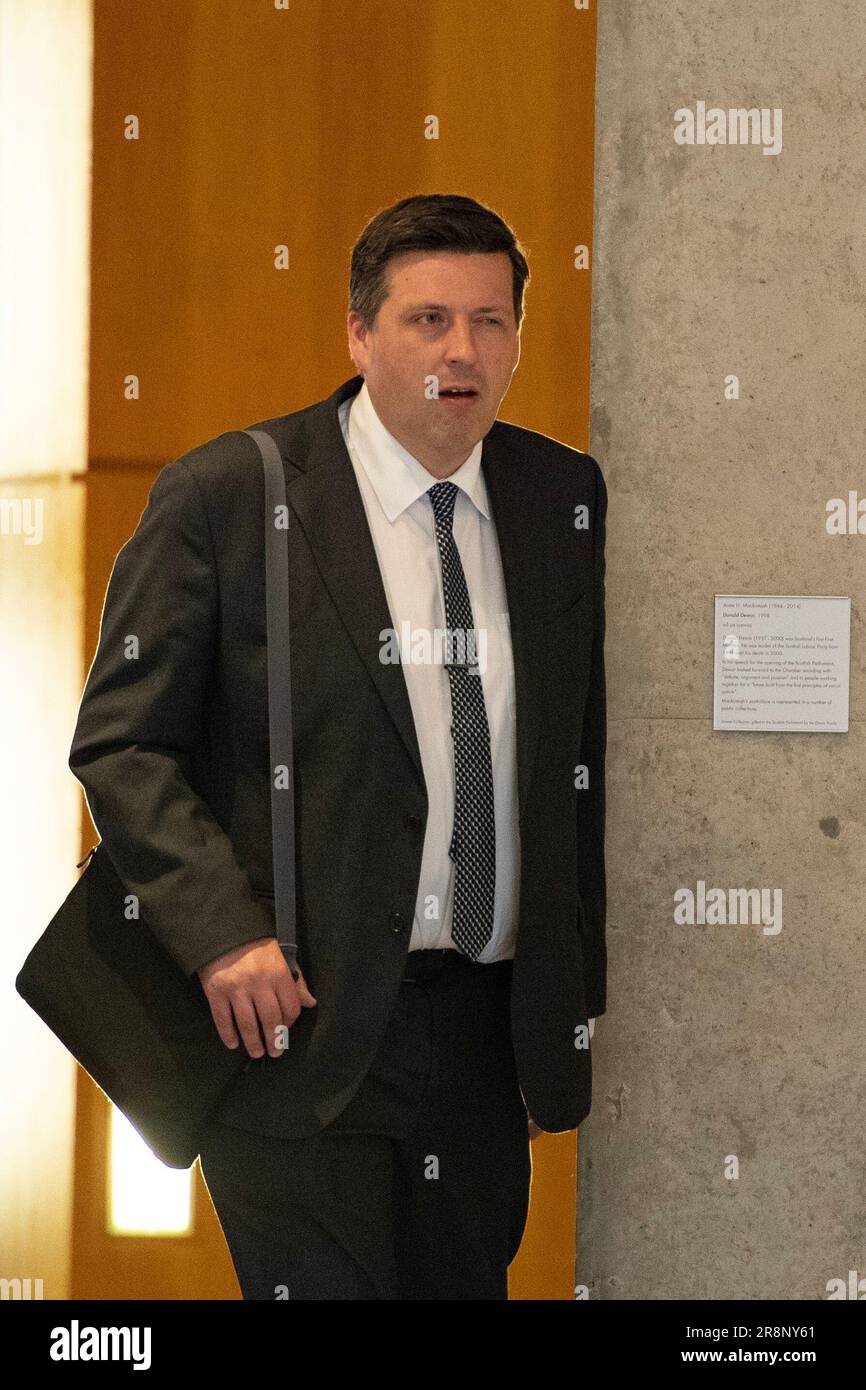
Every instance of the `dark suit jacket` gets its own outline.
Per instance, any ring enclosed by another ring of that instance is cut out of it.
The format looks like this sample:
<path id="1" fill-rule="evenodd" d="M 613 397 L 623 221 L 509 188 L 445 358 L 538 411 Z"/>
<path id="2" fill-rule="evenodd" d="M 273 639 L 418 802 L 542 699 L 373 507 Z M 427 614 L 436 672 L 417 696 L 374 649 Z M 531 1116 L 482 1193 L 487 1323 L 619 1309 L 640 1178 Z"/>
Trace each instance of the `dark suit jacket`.
<path id="1" fill-rule="evenodd" d="M 162 468 L 135 533 L 118 553 L 106 593 L 99 642 L 85 687 L 69 760 L 112 862 L 157 938 L 187 974 L 235 946 L 275 932 L 268 734 L 262 466 L 253 440 L 230 430 Z M 252 1061 L 228 1093 L 220 1118 L 260 1133 L 301 1137 L 334 1120 L 361 1084 L 394 1006 L 410 941 L 426 820 L 427 795 L 402 666 L 381 664 L 379 632 L 392 624 L 376 555 L 336 410 L 363 385 L 356 375 L 319 404 L 258 424 L 274 434 L 286 464 L 295 760 L 298 961 L 319 1005 L 301 1011 L 283 1056 Z M 604 548 L 606 488 L 596 460 L 543 435 L 497 420 L 484 439 L 482 457 L 504 568 L 515 663 L 521 889 L 511 1008 L 514 1047 L 523 1100 L 541 1128 L 557 1133 L 578 1126 L 591 1108 L 591 1057 L 574 1030 L 606 1009 L 604 810 L 605 806 Z M 575 765 L 588 767 L 589 789 L 575 790 Z M 575 507 L 588 507 L 589 526 L 575 529 Z"/>

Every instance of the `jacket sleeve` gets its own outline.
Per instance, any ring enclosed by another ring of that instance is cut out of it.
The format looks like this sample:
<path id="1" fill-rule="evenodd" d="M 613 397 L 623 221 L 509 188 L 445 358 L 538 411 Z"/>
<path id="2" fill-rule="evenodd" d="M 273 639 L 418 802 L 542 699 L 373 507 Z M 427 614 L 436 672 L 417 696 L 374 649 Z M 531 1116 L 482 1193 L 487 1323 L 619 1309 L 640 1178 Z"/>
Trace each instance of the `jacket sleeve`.
<path id="1" fill-rule="evenodd" d="M 219 626 L 218 576 L 207 513 L 196 477 L 182 457 L 161 470 L 135 532 L 116 557 L 104 601 L 98 644 L 83 693 L 69 759 L 70 768 L 84 788 L 91 815 L 121 882 L 138 900 L 140 916 L 182 970 L 192 976 L 201 965 L 240 944 L 275 934 L 272 916 L 254 896 L 246 874 L 235 858 L 232 845 L 207 805 L 190 784 L 191 754 L 202 735 L 204 699 L 216 656 Z"/>
<path id="2" fill-rule="evenodd" d="M 594 510 L 594 578 L 596 609 L 591 665 L 579 761 L 588 768 L 588 786 L 577 793 L 578 884 L 584 911 L 582 943 L 586 973 L 586 1001 L 588 1016 L 595 1019 L 606 1011 L 606 987 L 607 967 L 606 944 L 605 804 L 606 696 L 604 650 L 605 628 L 605 545 L 607 490 L 599 464 L 593 460 L 596 472 L 596 496 Z"/>

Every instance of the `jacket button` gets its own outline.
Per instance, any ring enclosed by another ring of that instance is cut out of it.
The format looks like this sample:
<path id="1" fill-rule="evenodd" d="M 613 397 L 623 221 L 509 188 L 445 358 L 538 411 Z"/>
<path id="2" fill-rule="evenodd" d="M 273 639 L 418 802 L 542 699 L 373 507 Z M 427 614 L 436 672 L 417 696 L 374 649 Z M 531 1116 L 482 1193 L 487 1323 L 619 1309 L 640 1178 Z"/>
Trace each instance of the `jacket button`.
<path id="1" fill-rule="evenodd" d="M 407 927 L 407 920 L 403 914 L 396 910 L 391 916 L 391 924 L 392 930 L 396 933 L 402 932 Z"/>
<path id="2" fill-rule="evenodd" d="M 404 818 L 404 823 L 406 827 L 414 830 L 418 830 L 422 829 L 424 823 L 422 817 L 413 813 L 407 813 Z"/>

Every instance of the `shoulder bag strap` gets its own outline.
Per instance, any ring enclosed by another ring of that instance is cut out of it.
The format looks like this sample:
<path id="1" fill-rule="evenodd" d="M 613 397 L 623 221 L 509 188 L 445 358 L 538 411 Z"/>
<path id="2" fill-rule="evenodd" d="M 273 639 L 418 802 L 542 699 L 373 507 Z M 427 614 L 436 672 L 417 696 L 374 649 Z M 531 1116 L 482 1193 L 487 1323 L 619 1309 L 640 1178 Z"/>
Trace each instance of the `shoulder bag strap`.
<path id="1" fill-rule="evenodd" d="M 288 514 L 283 461 L 277 445 L 268 432 L 250 429 L 245 431 L 258 446 L 263 460 L 265 483 L 265 526 L 266 607 L 272 838 L 277 940 L 293 973 L 297 977 L 294 791 L 288 564 Z"/>

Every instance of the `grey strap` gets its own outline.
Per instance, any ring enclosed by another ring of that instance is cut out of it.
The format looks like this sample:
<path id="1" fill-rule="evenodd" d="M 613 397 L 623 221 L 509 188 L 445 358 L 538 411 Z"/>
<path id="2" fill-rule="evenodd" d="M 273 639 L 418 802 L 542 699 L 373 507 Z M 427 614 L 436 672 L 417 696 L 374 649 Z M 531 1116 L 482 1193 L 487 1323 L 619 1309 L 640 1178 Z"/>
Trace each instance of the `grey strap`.
<path id="1" fill-rule="evenodd" d="M 258 446 L 263 460 L 265 483 L 265 543 L 269 734 L 271 773 L 271 805 L 275 911 L 278 943 L 294 975 L 297 968 L 294 797 L 288 562 L 288 515 L 283 460 L 272 435 L 260 430 L 244 430 Z"/>

